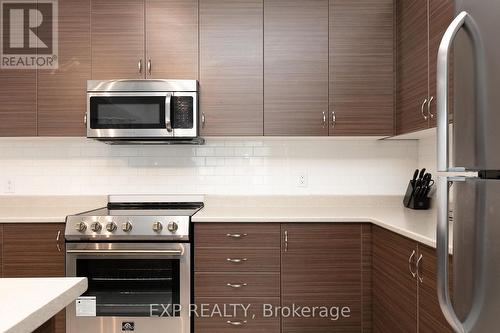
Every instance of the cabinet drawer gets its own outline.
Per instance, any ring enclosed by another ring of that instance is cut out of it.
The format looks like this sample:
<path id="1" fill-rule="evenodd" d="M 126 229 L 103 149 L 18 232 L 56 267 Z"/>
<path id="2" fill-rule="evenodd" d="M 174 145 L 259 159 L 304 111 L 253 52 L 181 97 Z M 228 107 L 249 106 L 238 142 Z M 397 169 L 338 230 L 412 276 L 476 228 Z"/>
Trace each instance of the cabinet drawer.
<path id="1" fill-rule="evenodd" d="M 202 306 L 212 309 L 215 304 L 223 311 L 225 305 L 227 308 L 227 316 L 218 316 L 220 315 L 210 316 L 195 316 L 195 333 L 233 333 L 237 332 L 254 333 L 280 333 L 280 317 L 275 316 L 263 317 L 263 310 L 264 304 L 269 304 L 275 307 L 280 305 L 280 298 L 242 298 L 237 300 L 222 298 L 197 298 L 196 303 L 199 310 Z M 241 304 L 245 306 L 250 305 L 246 317 L 244 312 L 240 306 L 236 312 L 236 316 L 233 317 L 233 311 L 231 305 L 236 303 Z M 240 323 L 240 325 L 234 324 L 235 322 Z"/>
<path id="2" fill-rule="evenodd" d="M 271 296 L 280 297 L 280 275 L 276 273 L 250 274 L 244 273 L 195 273 L 195 294 L 202 297 L 210 296 L 215 297 L 219 296 L 228 297 L 242 297 Z"/>
<path id="3" fill-rule="evenodd" d="M 244 247 L 249 248 L 261 247 L 272 248 L 280 248 L 280 225 L 277 223 L 200 223 L 195 225 L 195 247 L 213 247 L 222 248 L 235 247 L 240 248 Z"/>
<path id="4" fill-rule="evenodd" d="M 224 249 L 198 248 L 195 253 L 195 271 L 200 272 L 280 272 L 280 249 Z"/>

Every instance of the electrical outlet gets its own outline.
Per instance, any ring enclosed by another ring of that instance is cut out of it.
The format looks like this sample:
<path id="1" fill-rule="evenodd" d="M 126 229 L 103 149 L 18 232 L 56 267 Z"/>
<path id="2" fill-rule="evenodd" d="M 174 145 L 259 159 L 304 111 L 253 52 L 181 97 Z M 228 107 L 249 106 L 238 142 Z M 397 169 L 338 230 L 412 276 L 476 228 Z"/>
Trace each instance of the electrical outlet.
<path id="1" fill-rule="evenodd" d="M 10 193 L 8 194 L 15 193 L 15 181 L 13 179 L 9 179 L 5 181 L 4 186 L 4 193 Z"/>
<path id="2" fill-rule="evenodd" d="M 308 176 L 306 172 L 300 172 L 297 176 L 297 187 L 307 187 L 308 185 Z"/>

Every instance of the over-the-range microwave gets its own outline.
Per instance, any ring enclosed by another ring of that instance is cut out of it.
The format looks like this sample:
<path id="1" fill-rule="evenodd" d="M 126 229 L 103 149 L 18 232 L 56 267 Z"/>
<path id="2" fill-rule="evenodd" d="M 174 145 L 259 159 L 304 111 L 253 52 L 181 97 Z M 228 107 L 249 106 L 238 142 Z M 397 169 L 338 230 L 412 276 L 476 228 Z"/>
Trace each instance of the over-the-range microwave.
<path id="1" fill-rule="evenodd" d="M 146 79 L 142 80 L 87 80 L 87 112 L 85 118 L 87 137 L 113 144 L 172 144 L 189 143 L 200 144 L 205 141 L 199 137 L 198 114 L 198 82 L 194 80 L 167 80 Z"/>

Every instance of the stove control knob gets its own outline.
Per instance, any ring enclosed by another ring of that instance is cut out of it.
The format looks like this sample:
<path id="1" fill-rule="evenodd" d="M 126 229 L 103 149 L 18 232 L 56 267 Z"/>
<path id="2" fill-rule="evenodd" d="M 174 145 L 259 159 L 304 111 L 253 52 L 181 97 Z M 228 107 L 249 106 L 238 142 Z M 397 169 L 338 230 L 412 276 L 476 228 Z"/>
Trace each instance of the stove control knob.
<path id="1" fill-rule="evenodd" d="M 178 229 L 178 224 L 175 222 L 169 222 L 167 228 L 170 232 L 175 233 Z"/>
<path id="2" fill-rule="evenodd" d="M 93 222 L 91 225 L 91 230 L 94 232 L 100 232 L 102 228 L 101 224 L 98 222 Z"/>
<path id="3" fill-rule="evenodd" d="M 106 230 L 109 232 L 114 232 L 117 228 L 117 227 L 116 223 L 112 222 L 110 222 L 106 224 Z"/>
<path id="4" fill-rule="evenodd" d="M 130 232 L 132 229 L 132 224 L 128 221 L 122 224 L 122 230 L 125 232 Z"/>
<path id="5" fill-rule="evenodd" d="M 163 227 L 161 223 L 162 222 L 154 222 L 152 227 L 155 232 L 161 232 L 161 231 Z"/>
<path id="6" fill-rule="evenodd" d="M 80 222 L 75 225 L 75 229 L 80 232 L 84 232 L 87 228 L 87 225 L 82 221 Z"/>

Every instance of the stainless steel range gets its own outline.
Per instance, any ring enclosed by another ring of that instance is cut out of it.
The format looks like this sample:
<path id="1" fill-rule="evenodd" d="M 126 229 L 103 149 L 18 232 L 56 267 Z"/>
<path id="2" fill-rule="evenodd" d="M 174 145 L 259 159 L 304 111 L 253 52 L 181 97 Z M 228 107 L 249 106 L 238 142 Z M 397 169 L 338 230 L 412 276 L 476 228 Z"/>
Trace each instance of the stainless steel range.
<path id="1" fill-rule="evenodd" d="M 158 332 L 189 333 L 191 329 L 189 306 L 191 302 L 191 218 L 203 205 L 203 198 L 199 196 L 158 196 L 139 195 L 135 196 L 109 196 L 107 207 L 67 217 L 65 234 L 66 242 L 66 275 L 87 277 L 89 284 L 88 291 L 66 309 L 67 333 L 120 333 L 130 331 L 142 333 Z"/>

